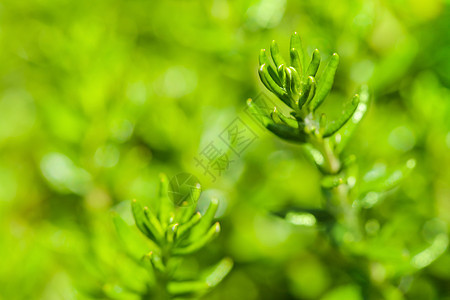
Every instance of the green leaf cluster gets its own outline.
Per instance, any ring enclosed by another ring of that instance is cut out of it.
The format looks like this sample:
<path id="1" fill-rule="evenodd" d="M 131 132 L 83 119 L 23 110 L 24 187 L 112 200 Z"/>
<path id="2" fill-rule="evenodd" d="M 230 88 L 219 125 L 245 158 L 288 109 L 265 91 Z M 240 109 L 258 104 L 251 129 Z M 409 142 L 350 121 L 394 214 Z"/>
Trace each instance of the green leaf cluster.
<path id="1" fill-rule="evenodd" d="M 271 113 L 262 109 L 250 99 L 248 105 L 253 113 L 260 116 L 264 126 L 276 135 L 285 140 L 300 143 L 306 143 L 316 139 L 328 138 L 336 134 L 352 119 L 355 124 L 361 120 L 363 111 L 365 112 L 369 98 L 367 94 L 363 95 L 355 94 L 339 117 L 333 120 L 328 120 L 326 113 L 318 114 L 317 110 L 331 91 L 339 61 L 339 55 L 334 53 L 326 65 L 322 73 L 318 76 L 318 72 L 321 62 L 321 56 L 319 50 L 314 50 L 308 63 L 307 56 L 303 48 L 299 34 L 295 33 L 290 38 L 290 59 L 287 63 L 280 53 L 277 43 L 273 40 L 270 49 L 270 57 L 265 49 L 261 50 L 259 57 L 259 76 L 264 86 L 290 108 L 290 115 L 285 115 L 275 107 Z"/>
<path id="2" fill-rule="evenodd" d="M 168 181 L 166 175 L 161 175 L 159 199 L 157 208 L 150 208 L 135 200 L 132 201 L 132 212 L 137 228 L 153 245 L 151 251 L 145 253 L 145 249 L 136 244 L 132 239 L 128 226 L 120 216 L 114 215 L 114 223 L 119 235 L 133 257 L 143 265 L 151 270 L 155 277 L 157 285 L 148 292 L 157 299 L 196 298 L 206 293 L 223 279 L 231 269 L 233 264 L 231 260 L 226 258 L 221 261 L 214 267 L 193 280 L 179 280 L 176 275 L 177 268 L 183 263 L 183 258 L 198 251 L 219 235 L 220 229 L 220 222 L 214 222 L 215 215 L 219 205 L 219 200 L 212 198 L 204 215 L 197 211 L 197 203 L 202 189 L 199 184 L 192 189 L 180 206 L 175 206 L 168 195 Z"/>

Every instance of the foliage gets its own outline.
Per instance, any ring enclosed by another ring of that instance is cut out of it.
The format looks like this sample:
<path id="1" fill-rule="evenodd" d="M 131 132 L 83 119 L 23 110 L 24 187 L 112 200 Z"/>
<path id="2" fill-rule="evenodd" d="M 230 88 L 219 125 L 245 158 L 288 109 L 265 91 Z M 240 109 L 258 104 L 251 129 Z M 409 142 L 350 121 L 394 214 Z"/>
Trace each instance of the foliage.
<path id="1" fill-rule="evenodd" d="M 317 110 L 331 90 L 339 60 L 338 54 L 334 53 L 320 76 L 316 76 L 320 61 L 320 54 L 317 49 L 313 51 L 310 63 L 306 64 L 305 54 L 298 33 L 293 33 L 290 42 L 290 65 L 286 64 L 274 40 L 271 45 L 271 60 L 267 57 L 265 48 L 261 50 L 259 76 L 266 88 L 277 96 L 281 102 L 288 106 L 290 111 L 284 115 L 276 106 L 270 113 L 249 99 L 247 103 L 252 112 L 268 130 L 284 140 L 302 144 L 303 148 L 322 174 L 321 185 L 326 201 L 322 209 L 314 211 L 302 208 L 286 211 L 285 220 L 297 226 L 317 226 L 326 228 L 326 236 L 330 238 L 331 247 L 327 256 L 338 255 L 342 260 L 339 267 L 348 269 L 347 273 L 359 284 L 361 295 L 366 299 L 396 299 L 397 295 L 392 294 L 397 280 L 402 276 L 409 275 L 429 265 L 445 252 L 449 244 L 447 230 L 443 222 L 439 220 L 429 221 L 430 231 L 430 245 L 415 245 L 406 255 L 389 244 L 384 234 L 378 234 L 380 220 L 366 217 L 366 211 L 379 203 L 385 194 L 397 187 L 416 165 L 415 159 L 409 159 L 403 167 L 388 172 L 383 168 L 376 167 L 361 175 L 355 162 L 355 155 L 346 156 L 342 154 L 346 142 L 367 111 L 370 96 L 367 87 L 363 87 L 360 94 L 356 94 L 341 114 L 332 121 L 328 121 L 326 113 L 316 114 Z M 390 272 L 380 277 L 372 269 L 374 264 L 379 264 Z M 336 296 L 325 296 L 334 299 L 344 295 Z M 329 216 L 324 220 L 319 219 L 325 215 Z M 355 293 L 352 287 L 349 293 Z"/>
<path id="2" fill-rule="evenodd" d="M 233 270 L 203 299 L 361 299 L 366 286 L 357 275 L 365 264 L 372 280 L 393 299 L 448 299 L 450 254 L 448 249 L 435 260 L 430 260 L 430 252 L 440 253 L 445 242 L 442 233 L 450 225 L 450 123 L 449 2 L 445 0 L 347 1 L 240 0 L 186 1 L 54 0 L 2 1 L 0 5 L 0 258 L 0 299 L 138 299 L 153 289 L 154 277 L 148 259 L 137 262 L 118 236 L 109 212 L 117 213 L 126 223 L 129 232 L 140 245 L 134 253 L 140 257 L 158 247 L 136 228 L 131 209 L 132 199 L 137 199 L 142 206 L 157 209 L 159 172 L 171 177 L 184 171 L 199 177 L 203 190 L 196 206 L 203 216 L 212 198 L 220 199 L 216 217 L 221 220 L 221 235 L 197 252 L 183 257 L 176 273 L 177 280 L 195 281 L 225 257 L 233 258 Z M 277 112 L 289 117 L 291 109 L 265 88 L 258 77 L 258 51 L 275 38 L 285 60 L 290 66 L 289 35 L 295 30 L 302 36 L 306 66 L 315 48 L 320 49 L 321 62 L 314 78 L 317 83 L 334 50 L 340 57 L 331 92 L 313 114 L 316 124 L 323 112 L 327 115 L 326 125 L 336 121 L 357 92 L 361 103 L 366 90 L 370 92 L 370 107 L 354 131 L 351 119 L 328 139 L 332 145 L 342 136 L 335 153 L 343 167 L 338 173 L 325 176 L 314 161 L 319 156 L 310 143 L 287 142 L 246 118 L 244 100 L 251 96 L 258 105 L 261 90 L 269 102 L 276 102 Z M 238 116 L 259 136 L 213 183 L 193 159 Z M 331 186 L 354 185 L 348 198 L 359 203 L 361 242 L 346 240 L 351 227 L 336 213 L 330 214 L 327 199 L 334 199 Z M 417 163 L 412 171 L 407 165 L 411 158 Z M 347 129 L 352 133 L 348 140 L 342 139 Z M 419 261 L 430 263 L 425 267 L 415 267 Z"/>
<path id="3" fill-rule="evenodd" d="M 194 281 L 184 281 L 177 278 L 176 273 L 177 269 L 182 262 L 182 257 L 193 253 L 199 250 L 218 235 L 220 228 L 220 223 L 210 224 L 214 217 L 219 204 L 217 199 L 212 199 L 207 210 L 203 216 L 196 211 L 197 203 L 201 190 L 199 185 L 188 195 L 180 207 L 175 207 L 173 203 L 168 196 L 168 179 L 162 175 L 159 198 L 157 202 L 160 206 L 156 209 L 150 209 L 146 206 L 142 207 L 135 199 L 132 203 L 132 211 L 136 225 L 142 233 L 154 243 L 153 249 L 144 256 L 142 254 L 142 243 L 137 242 L 138 237 L 133 236 L 129 231 L 128 225 L 120 216 L 116 215 L 114 221 L 117 230 L 128 251 L 137 263 L 152 269 L 155 281 L 142 296 L 149 299 L 186 299 L 200 296 L 216 285 L 225 277 L 232 267 L 232 260 L 224 259 L 213 268 L 207 271 Z M 142 260 L 148 261 L 150 266 L 146 265 Z"/>

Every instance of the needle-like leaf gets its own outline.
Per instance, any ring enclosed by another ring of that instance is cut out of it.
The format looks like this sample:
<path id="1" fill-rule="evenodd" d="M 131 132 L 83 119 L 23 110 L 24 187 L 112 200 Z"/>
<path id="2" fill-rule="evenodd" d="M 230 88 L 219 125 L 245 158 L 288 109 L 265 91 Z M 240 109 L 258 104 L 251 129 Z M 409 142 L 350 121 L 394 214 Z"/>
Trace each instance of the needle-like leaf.
<path id="1" fill-rule="evenodd" d="M 282 86 L 286 86 L 286 66 L 283 64 L 281 64 L 278 68 L 278 76 L 282 84 Z"/>
<path id="2" fill-rule="evenodd" d="M 360 96 L 357 94 L 353 97 L 352 101 L 348 107 L 343 111 L 341 116 L 338 119 L 327 124 L 323 134 L 323 137 L 328 137 L 332 135 L 338 131 L 340 129 L 348 122 L 355 112 L 358 106 L 360 100 Z"/>
<path id="3" fill-rule="evenodd" d="M 270 131 L 279 137 L 288 141 L 300 143 L 302 143 L 306 141 L 306 137 L 305 133 L 301 131 L 297 128 L 293 128 L 287 125 L 281 124 L 276 124 L 272 123 L 274 124 L 269 124 L 265 127 Z"/>
<path id="4" fill-rule="evenodd" d="M 296 69 L 298 73 L 302 74 L 302 64 L 299 52 L 296 48 L 291 48 L 290 53 L 290 61 L 291 67 L 292 67 Z"/>
<path id="5" fill-rule="evenodd" d="M 300 76 L 296 69 L 292 67 L 287 68 L 291 71 L 292 78 L 291 83 L 291 89 L 292 93 L 295 97 L 294 100 L 297 101 L 298 101 L 299 96 L 300 92 L 301 81 Z"/>
<path id="6" fill-rule="evenodd" d="M 289 105 L 290 102 L 289 97 L 284 89 L 278 85 L 270 75 L 267 68 L 267 65 L 263 64 L 259 69 L 259 73 L 261 80 L 266 87 L 268 89 L 272 92 L 280 99 L 286 104 Z"/>
<path id="7" fill-rule="evenodd" d="M 187 246 L 182 248 L 180 247 L 173 249 L 172 254 L 175 255 L 185 255 L 193 253 L 197 251 L 203 247 L 218 235 L 220 231 L 220 225 L 217 221 L 206 233 L 202 235 L 197 237 L 193 240 L 191 240 L 191 244 Z"/>
<path id="8" fill-rule="evenodd" d="M 298 123 L 295 118 L 291 117 L 287 117 L 282 113 L 275 107 L 271 114 L 272 118 L 273 119 L 275 123 L 282 124 L 289 126 L 289 127 L 298 128 Z"/>
<path id="9" fill-rule="evenodd" d="M 297 52 L 301 66 L 299 67 L 298 72 L 302 74 L 305 73 L 306 68 L 305 55 L 301 39 L 297 32 L 294 32 L 290 40 L 290 45 L 291 53 L 293 48 L 295 52 Z"/>
<path id="10" fill-rule="evenodd" d="M 277 44 L 275 40 L 273 40 L 271 44 L 271 49 L 270 47 L 272 57 L 277 69 L 280 65 L 284 64 L 285 66 L 286 64 L 284 60 L 279 51 L 278 45 Z"/>
<path id="11" fill-rule="evenodd" d="M 201 215 L 198 211 L 188 222 L 183 224 L 179 226 L 176 236 L 177 239 L 180 239 L 184 237 L 188 232 L 191 228 L 199 222 L 201 218 Z"/>
<path id="12" fill-rule="evenodd" d="M 261 49 L 259 58 L 259 62 L 260 68 L 264 63 L 267 67 L 269 75 L 273 78 L 276 83 L 281 86 L 282 84 L 279 78 L 278 79 L 277 69 L 274 67 L 272 62 L 267 55 L 267 51 L 265 49 Z"/>
<path id="13" fill-rule="evenodd" d="M 144 224 L 153 234 L 158 241 L 162 241 L 164 237 L 164 231 L 161 225 L 161 224 L 157 218 L 148 207 L 144 207 L 143 211 L 145 216 L 145 219 Z"/>
<path id="14" fill-rule="evenodd" d="M 360 88 L 359 96 L 360 100 L 355 112 L 352 116 L 350 120 L 340 129 L 338 133 L 334 135 L 333 139 L 336 145 L 336 152 L 338 153 L 342 152 L 357 126 L 361 121 L 367 112 L 368 110 L 370 98 L 368 86 L 364 86 Z"/>
<path id="15" fill-rule="evenodd" d="M 214 218 L 219 205 L 219 202 L 217 198 L 212 198 L 208 207 L 208 208 L 205 213 L 201 218 L 199 222 L 192 228 L 191 233 L 189 239 L 192 241 L 203 235 L 208 229 Z"/>
<path id="16" fill-rule="evenodd" d="M 302 108 L 309 100 L 313 98 L 316 88 L 316 82 L 314 78 L 315 77 L 309 76 L 301 85 L 301 89 L 300 96 L 298 102 L 299 109 L 303 109 Z"/>
<path id="17" fill-rule="evenodd" d="M 132 211 L 133 215 L 136 225 L 141 232 L 149 238 L 153 240 L 157 240 L 157 239 L 154 234 L 148 227 L 146 223 L 148 222 L 143 209 L 141 205 L 135 200 L 133 200 L 131 205 L 132 207 Z"/>
<path id="18" fill-rule="evenodd" d="M 339 57 L 337 53 L 334 53 L 331 58 L 324 71 L 321 77 L 319 78 L 317 86 L 317 91 L 315 95 L 310 104 L 310 110 L 315 111 L 322 103 L 331 90 L 334 80 L 335 73 L 339 63 Z"/>
<path id="19" fill-rule="evenodd" d="M 306 72 L 306 75 L 304 76 L 311 76 L 315 77 L 319 68 L 321 59 L 319 50 L 317 49 L 316 48 L 313 52 L 311 61 Z"/>

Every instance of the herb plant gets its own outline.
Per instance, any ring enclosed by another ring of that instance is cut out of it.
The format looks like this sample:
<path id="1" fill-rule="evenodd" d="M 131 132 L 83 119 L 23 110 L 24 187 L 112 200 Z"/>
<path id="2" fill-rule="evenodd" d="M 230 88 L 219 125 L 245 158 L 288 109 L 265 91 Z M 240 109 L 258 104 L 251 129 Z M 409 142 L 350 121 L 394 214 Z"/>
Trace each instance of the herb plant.
<path id="1" fill-rule="evenodd" d="M 142 243 L 142 235 L 138 236 L 132 232 L 129 227 L 119 215 L 114 215 L 114 222 L 118 233 L 129 253 L 135 260 L 139 264 L 150 272 L 152 280 L 148 282 L 148 287 L 145 293 L 141 295 L 143 299 L 194 299 L 203 295 L 219 283 L 230 271 L 233 263 L 229 258 L 225 258 L 213 267 L 203 272 L 200 276 L 186 280 L 179 271 L 183 266 L 184 258 L 196 252 L 201 249 L 218 235 L 220 231 L 220 226 L 219 222 L 212 223 L 219 204 L 218 199 L 212 199 L 204 215 L 197 211 L 197 203 L 200 196 L 201 189 L 199 184 L 188 193 L 180 206 L 175 206 L 168 195 L 168 179 L 162 175 L 159 197 L 154 208 L 142 205 L 139 201 L 133 200 L 132 205 L 132 211 L 136 226 L 140 231 L 150 242 L 150 247 Z"/>
<path id="2" fill-rule="evenodd" d="M 320 109 L 332 88 L 339 61 L 339 55 L 334 53 L 321 73 L 318 72 L 321 61 L 320 52 L 316 49 L 309 60 L 303 49 L 301 39 L 295 32 L 290 39 L 290 58 L 288 63 L 280 53 L 277 43 L 273 41 L 270 48 L 270 57 L 265 48 L 261 50 L 259 58 L 259 76 L 264 86 L 282 102 L 270 111 L 250 99 L 247 103 L 251 111 L 268 130 L 283 140 L 301 145 L 305 153 L 315 164 L 322 175 L 321 186 L 325 200 L 321 209 L 314 209 L 295 207 L 281 213 L 285 220 L 295 225 L 308 226 L 315 225 L 323 229 L 324 237 L 330 241 L 330 247 L 318 251 L 325 251 L 324 255 L 337 257 L 340 262 L 338 268 L 342 271 L 361 287 L 364 299 L 402 299 L 401 292 L 407 290 L 403 281 L 417 271 L 427 266 L 444 252 L 448 244 L 445 224 L 436 220 L 429 221 L 425 227 L 430 233 L 429 245 L 416 245 L 407 247 L 407 241 L 392 241 L 393 233 L 382 229 L 384 220 L 371 217 L 371 210 L 389 194 L 415 166 L 415 159 L 410 159 L 402 166 L 391 171 L 376 167 L 365 174 L 360 175 L 355 155 L 347 155 L 344 149 L 351 135 L 367 111 L 370 97 L 367 86 L 361 87 L 359 92 L 352 97 L 338 117 L 331 119 Z"/>

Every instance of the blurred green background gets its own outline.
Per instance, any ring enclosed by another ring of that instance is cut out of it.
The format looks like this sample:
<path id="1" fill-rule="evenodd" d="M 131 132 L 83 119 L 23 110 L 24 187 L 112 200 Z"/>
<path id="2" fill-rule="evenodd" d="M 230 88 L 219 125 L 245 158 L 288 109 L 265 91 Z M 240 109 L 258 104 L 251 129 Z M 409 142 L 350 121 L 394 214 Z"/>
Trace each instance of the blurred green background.
<path id="1" fill-rule="evenodd" d="M 290 33 L 298 31 L 309 54 L 317 47 L 325 58 L 337 51 L 342 58 L 330 99 L 349 99 L 360 84 L 368 83 L 374 97 L 368 114 L 346 151 L 356 154 L 361 172 L 398 165 L 412 157 L 417 160 L 417 167 L 401 187 L 368 213 L 383 239 L 376 250 L 386 256 L 396 252 L 408 257 L 408 250 L 427 243 L 427 223 L 440 222 L 447 228 L 450 222 L 450 2 L 446 0 L 345 1 L 239 0 L 185 1 L 133 1 L 3 0 L 0 6 L 0 299 L 89 299 L 122 293 L 120 283 L 140 277 L 142 271 L 131 265 L 123 253 L 110 219 L 111 209 L 127 215 L 131 198 L 150 200 L 157 194 L 158 173 L 165 172 L 170 177 L 187 171 L 200 178 L 204 192 L 202 197 L 217 196 L 221 201 L 222 235 L 189 261 L 191 273 L 228 255 L 236 262 L 233 272 L 205 299 L 363 299 L 358 285 L 340 269 L 338 259 L 328 255 L 326 242 L 316 230 L 292 227 L 269 213 L 291 206 L 320 207 L 322 200 L 318 172 L 297 147 L 278 140 L 247 120 L 259 137 L 214 182 L 195 164 L 194 157 L 244 111 L 245 100 L 262 92 L 274 100 L 259 82 L 257 58 L 260 48 L 267 48 L 272 39 L 277 40 L 286 58 Z M 389 299 L 450 299 L 450 253 L 446 253 L 417 274 L 397 274 L 393 263 L 379 262 L 370 267 L 382 282 L 389 281 L 393 284 L 385 287 Z"/>

